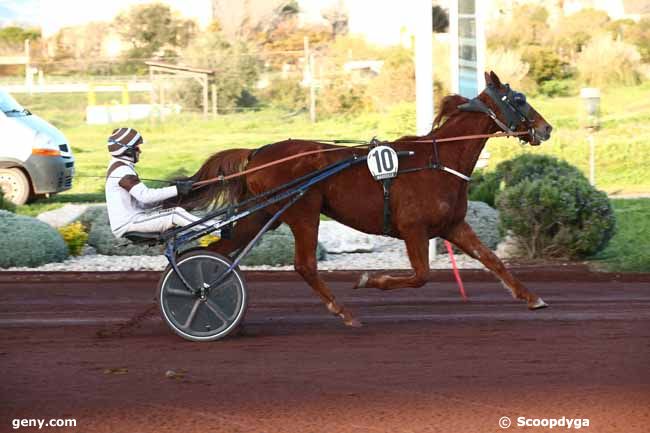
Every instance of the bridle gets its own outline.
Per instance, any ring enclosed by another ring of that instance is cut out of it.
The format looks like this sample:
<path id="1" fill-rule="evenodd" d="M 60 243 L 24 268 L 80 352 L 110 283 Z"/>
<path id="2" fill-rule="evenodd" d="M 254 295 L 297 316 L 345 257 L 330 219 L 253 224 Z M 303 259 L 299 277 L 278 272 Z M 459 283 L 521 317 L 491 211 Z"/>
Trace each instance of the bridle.
<path id="1" fill-rule="evenodd" d="M 522 124 L 525 125 L 531 139 L 533 139 L 535 131 L 533 126 L 534 122 L 528 116 L 532 107 L 527 103 L 525 95 L 519 92 L 512 90 L 508 84 L 504 85 L 506 91 L 502 92 L 490 83 L 486 88 L 485 92 L 498 108 L 505 118 L 505 121 L 500 120 L 492 109 L 485 104 L 482 100 L 477 97 L 473 98 L 469 102 L 459 105 L 458 109 L 462 111 L 471 111 L 484 113 L 490 117 L 504 132 L 509 133 L 515 132 Z"/>

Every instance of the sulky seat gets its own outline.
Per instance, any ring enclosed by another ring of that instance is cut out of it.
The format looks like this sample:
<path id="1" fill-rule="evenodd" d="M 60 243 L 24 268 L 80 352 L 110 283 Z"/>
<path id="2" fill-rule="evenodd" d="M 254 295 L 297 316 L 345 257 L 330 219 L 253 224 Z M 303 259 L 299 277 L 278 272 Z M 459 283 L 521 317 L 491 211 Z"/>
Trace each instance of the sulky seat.
<path id="1" fill-rule="evenodd" d="M 163 241 L 162 237 L 160 233 L 152 232 L 128 232 L 123 235 L 123 238 L 127 239 L 134 243 L 146 243 L 153 244 L 158 243 Z"/>

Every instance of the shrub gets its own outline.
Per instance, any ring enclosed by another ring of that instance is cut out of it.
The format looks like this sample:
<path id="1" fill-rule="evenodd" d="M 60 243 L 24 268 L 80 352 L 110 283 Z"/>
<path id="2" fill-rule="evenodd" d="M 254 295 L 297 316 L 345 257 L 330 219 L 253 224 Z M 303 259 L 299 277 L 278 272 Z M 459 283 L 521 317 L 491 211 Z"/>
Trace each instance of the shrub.
<path id="1" fill-rule="evenodd" d="M 276 230 L 266 233 L 261 240 L 243 260 L 242 264 L 248 266 L 259 266 L 263 265 L 278 266 L 284 266 L 293 264 L 294 260 L 294 250 L 295 244 L 293 236 L 289 227 L 283 224 Z M 324 250 L 319 243 L 317 250 L 317 260 L 322 260 L 325 256 Z"/>
<path id="2" fill-rule="evenodd" d="M 66 244 L 67 244 L 70 255 L 75 256 L 79 256 L 88 238 L 88 234 L 81 222 L 77 221 L 60 228 L 58 230 Z"/>
<path id="3" fill-rule="evenodd" d="M 368 110 L 372 103 L 371 99 L 367 95 L 366 86 L 362 84 L 355 84 L 351 83 L 346 80 L 336 78 L 323 87 L 319 93 L 317 103 L 317 112 L 326 116 L 331 115 L 354 115 Z"/>
<path id="4" fill-rule="evenodd" d="M 301 86 L 299 80 L 285 79 L 277 79 L 272 81 L 261 97 L 272 107 L 293 111 L 307 109 L 308 101 L 308 89 Z"/>
<path id="5" fill-rule="evenodd" d="M 413 101 L 415 93 L 415 67 L 411 51 L 401 47 L 397 48 L 391 48 L 386 51 L 384 58 L 384 62 L 381 68 L 379 75 L 370 80 L 368 87 L 368 93 L 372 98 L 374 105 L 378 107 L 388 107 L 403 102 Z"/>
<path id="6" fill-rule="evenodd" d="M 5 198 L 3 190 L 0 187 L 0 210 L 5 210 L 11 212 L 15 212 L 16 208 L 15 204 Z"/>
<path id="7" fill-rule="evenodd" d="M 539 85 L 538 92 L 550 97 L 563 96 L 571 96 L 577 93 L 577 83 L 573 80 L 548 80 L 550 81 L 545 81 Z"/>
<path id="8" fill-rule="evenodd" d="M 64 241 L 56 230 L 47 224 L 35 218 L 24 216 L 20 216 L 4 210 L 0 210 L 0 244 L 2 248 L 2 254 L 0 254 L 0 268 L 17 267 L 37 267 L 47 263 L 60 262 L 66 259 L 68 255 L 68 249 Z"/>
<path id="9" fill-rule="evenodd" d="M 117 239 L 113 234 L 110 227 L 107 211 L 105 206 L 96 206 L 87 210 L 80 218 L 80 223 L 89 228 L 87 244 L 94 247 L 99 254 L 108 255 L 121 255 L 125 256 L 134 255 L 158 255 L 162 254 L 162 246 L 157 245 L 151 246 L 144 244 L 135 244 L 126 239 Z"/>
<path id="10" fill-rule="evenodd" d="M 514 185 L 506 188 L 498 195 L 497 204 L 500 214 L 500 227 L 502 231 L 511 233 L 517 243 L 526 253 L 528 258 L 580 258 L 595 254 L 604 248 L 615 232 L 615 217 L 610 203 L 605 193 L 595 189 L 583 177 L 571 176 L 556 176 L 552 173 L 536 179 L 525 179 Z"/>
<path id="11" fill-rule="evenodd" d="M 480 170 L 473 174 L 469 189 L 469 200 L 485 203 L 494 208 L 495 204 L 495 199 L 500 187 L 501 178 L 501 174 L 497 171 L 485 173 L 484 171 Z"/>
<path id="12" fill-rule="evenodd" d="M 562 60 L 558 54 L 551 49 L 545 47 L 533 46 L 529 46 L 524 51 L 521 59 L 529 65 L 529 69 L 528 76 L 539 85 L 546 82 L 554 80 L 568 79 L 570 75 L 567 63 Z"/>
<path id="13" fill-rule="evenodd" d="M 493 207 L 496 203 L 496 197 L 505 187 L 516 185 L 525 180 L 533 180 L 545 177 L 557 178 L 564 177 L 574 177 L 586 181 L 585 177 L 579 169 L 565 161 L 560 160 L 554 157 L 545 155 L 524 154 L 510 160 L 504 161 L 498 164 L 493 172 L 475 174 L 470 187 L 469 196 L 470 200 L 482 201 Z"/>
<path id="14" fill-rule="evenodd" d="M 576 64 L 581 79 L 589 85 L 597 87 L 605 87 L 613 85 L 631 85 L 638 84 L 640 80 L 641 55 L 635 46 L 618 40 L 614 40 L 607 34 L 596 37 L 583 49 L 578 58 Z"/>

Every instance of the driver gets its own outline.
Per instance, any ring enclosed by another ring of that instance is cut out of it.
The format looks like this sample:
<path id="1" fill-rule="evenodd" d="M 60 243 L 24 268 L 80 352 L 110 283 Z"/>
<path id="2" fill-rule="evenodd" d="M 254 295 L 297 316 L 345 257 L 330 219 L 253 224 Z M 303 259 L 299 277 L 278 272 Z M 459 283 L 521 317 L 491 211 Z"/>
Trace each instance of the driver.
<path id="1" fill-rule="evenodd" d="M 160 208 L 161 202 L 167 199 L 177 196 L 185 196 L 190 193 L 194 182 L 187 180 L 175 181 L 173 186 L 162 188 L 149 188 L 141 182 L 135 169 L 141 153 L 141 146 L 144 142 L 142 136 L 134 128 L 119 128 L 114 130 L 108 139 L 108 150 L 112 157 L 108 166 L 105 188 L 106 199 L 111 229 L 114 235 L 118 238 L 129 232 L 147 232 L 160 233 L 175 227 L 185 226 L 200 219 L 180 207 L 165 209 Z M 203 230 L 218 222 L 209 220 L 206 224 L 200 224 L 191 228 L 195 230 Z"/>

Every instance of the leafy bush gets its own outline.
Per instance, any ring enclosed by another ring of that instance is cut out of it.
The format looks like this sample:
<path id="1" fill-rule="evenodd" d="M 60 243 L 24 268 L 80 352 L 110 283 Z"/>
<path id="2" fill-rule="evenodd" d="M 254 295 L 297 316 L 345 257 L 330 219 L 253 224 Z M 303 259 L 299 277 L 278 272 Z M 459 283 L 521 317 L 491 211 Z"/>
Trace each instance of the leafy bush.
<path id="1" fill-rule="evenodd" d="M 483 202 L 494 208 L 496 196 L 499 192 L 502 175 L 496 171 L 486 173 L 480 169 L 472 175 L 472 180 L 470 184 L 468 196 L 471 201 Z"/>
<path id="2" fill-rule="evenodd" d="M 569 176 L 555 176 L 551 174 L 533 180 L 527 179 L 504 189 L 497 198 L 497 205 L 500 212 L 500 227 L 503 232 L 511 233 L 518 244 L 527 254 L 527 258 L 580 258 L 595 254 L 604 248 L 615 232 L 615 217 L 610 203 L 605 193 L 595 189 L 583 177 Z"/>
<path id="3" fill-rule="evenodd" d="M 276 230 L 266 233 L 261 240 L 243 260 L 242 264 L 246 266 L 259 266 L 263 265 L 276 266 L 284 266 L 293 264 L 294 260 L 294 250 L 295 244 L 293 236 L 289 227 L 283 224 Z M 319 243 L 316 255 L 318 260 L 324 260 L 325 254 L 324 250 Z"/>
<path id="4" fill-rule="evenodd" d="M 322 88 L 318 96 L 317 109 L 319 115 L 354 115 L 366 111 L 372 105 L 372 101 L 367 95 L 366 86 L 362 84 L 353 84 L 346 80 L 342 79 L 334 79 Z"/>
<path id="5" fill-rule="evenodd" d="M 525 180 L 533 180 L 545 177 L 557 178 L 564 177 L 574 177 L 586 181 L 585 176 L 574 166 L 565 161 L 560 160 L 554 157 L 545 155 L 523 154 L 511 160 L 504 161 L 498 164 L 493 172 L 484 173 L 480 172 L 474 175 L 470 187 L 469 196 L 470 200 L 482 201 L 494 207 L 496 203 L 496 197 L 505 187 L 515 185 Z"/>
<path id="6" fill-rule="evenodd" d="M 308 102 L 307 96 L 308 89 L 301 86 L 299 80 L 283 79 L 277 79 L 272 81 L 262 96 L 262 97 L 271 107 L 294 111 L 307 108 Z"/>
<path id="7" fill-rule="evenodd" d="M 413 101 L 415 93 L 415 67 L 412 52 L 404 48 L 400 47 L 388 49 L 383 57 L 385 58 L 379 75 L 374 78 L 369 82 L 368 89 L 368 93 L 377 107 L 384 107 L 389 106 L 403 102 Z"/>
<path id="8" fill-rule="evenodd" d="M 0 245 L 2 245 L 2 254 L 0 254 L 0 268 L 19 267 L 37 267 L 48 263 L 64 261 L 68 256 L 68 249 L 64 241 L 56 230 L 47 224 L 35 218 L 24 216 L 20 216 L 4 210 L 0 210 Z"/>
<path id="9" fill-rule="evenodd" d="M 3 190 L 0 187 L 0 210 L 5 210 L 10 212 L 14 212 L 16 209 L 16 207 L 14 203 L 5 198 Z"/>
<path id="10" fill-rule="evenodd" d="M 583 49 L 578 58 L 576 64 L 581 79 L 589 85 L 597 87 L 606 87 L 614 85 L 631 85 L 638 84 L 640 80 L 641 55 L 634 45 L 613 39 L 608 34 L 596 37 Z"/>
<path id="11" fill-rule="evenodd" d="M 540 84 L 538 89 L 539 93 L 543 94 L 550 97 L 563 96 L 572 96 L 578 92 L 577 87 L 577 83 L 573 80 L 548 80 L 550 81 L 545 81 Z"/>
<path id="12" fill-rule="evenodd" d="M 521 59 L 529 65 L 529 69 L 528 76 L 539 85 L 552 80 L 561 80 L 569 77 L 570 75 L 567 63 L 562 60 L 558 54 L 549 48 L 537 46 L 529 46 L 524 51 Z"/>
<path id="13" fill-rule="evenodd" d="M 107 211 L 105 206 L 97 206 L 89 209 L 80 217 L 80 223 L 89 228 L 88 237 L 88 245 L 94 247 L 99 254 L 108 255 L 120 255 L 124 256 L 133 255 L 158 255 L 162 254 L 162 247 L 158 245 L 150 246 L 146 244 L 135 244 L 126 239 L 116 239 L 111 230 Z"/>
<path id="14" fill-rule="evenodd" d="M 58 230 L 66 244 L 67 244 L 70 255 L 75 256 L 79 256 L 88 238 L 88 234 L 86 231 L 84 226 L 78 221 L 59 228 Z"/>

